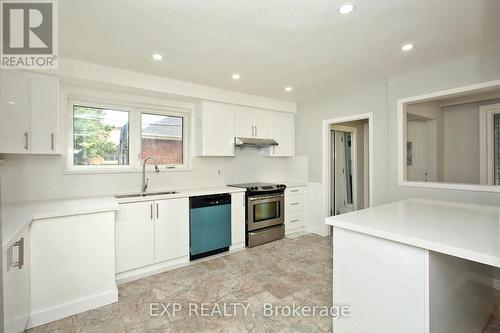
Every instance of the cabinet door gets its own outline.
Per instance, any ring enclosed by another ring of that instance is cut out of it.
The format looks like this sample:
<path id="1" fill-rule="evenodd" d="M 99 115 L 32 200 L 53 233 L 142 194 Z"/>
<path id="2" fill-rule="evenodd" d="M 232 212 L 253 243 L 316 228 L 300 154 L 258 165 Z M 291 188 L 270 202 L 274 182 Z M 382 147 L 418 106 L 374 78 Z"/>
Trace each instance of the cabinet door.
<path id="1" fill-rule="evenodd" d="M 25 328 L 30 314 L 30 268 L 29 251 L 30 247 L 29 232 L 29 228 L 25 228 L 15 237 L 13 242 L 7 245 L 3 250 L 3 282 L 4 302 L 3 306 L 4 310 L 4 329 L 6 333 L 22 332 Z M 24 264 L 18 268 L 13 266 L 21 260 Z"/>
<path id="2" fill-rule="evenodd" d="M 243 248 L 245 245 L 245 220 L 246 216 L 245 211 L 245 192 L 235 193 L 231 194 L 231 210 L 232 208 L 231 217 L 232 218 L 231 225 L 231 239 L 232 237 L 231 244 L 234 246 L 242 245 Z"/>
<path id="3" fill-rule="evenodd" d="M 259 138 L 270 139 L 272 138 L 272 116 L 273 112 L 269 111 L 254 110 L 254 119 L 255 133 L 255 137 Z"/>
<path id="4" fill-rule="evenodd" d="M 28 153 L 30 148 L 30 82 L 28 77 L 24 73 L 5 71 L 1 71 L 0 80 L 0 153 Z"/>
<path id="5" fill-rule="evenodd" d="M 172 259 L 189 256 L 189 198 L 180 198 L 155 201 L 155 208 L 156 219 L 155 226 L 155 261 L 156 263 Z"/>
<path id="6" fill-rule="evenodd" d="M 254 125 L 254 116 L 253 109 L 245 107 L 239 107 L 235 107 L 234 122 L 234 129 L 236 137 L 243 137 L 250 138 L 255 136 Z"/>
<path id="7" fill-rule="evenodd" d="M 271 156 L 294 156 L 294 115 L 280 112 L 272 112 L 272 138 L 277 141 L 280 145 L 271 147 Z"/>
<path id="8" fill-rule="evenodd" d="M 154 212 L 154 202 L 141 202 L 139 203 L 120 204 L 120 209 L 116 217 L 115 232 L 116 270 L 117 274 L 118 273 L 149 265 L 154 263 L 154 223 L 155 219 Z"/>
<path id="9" fill-rule="evenodd" d="M 54 154 L 59 152 L 58 143 L 59 136 L 58 129 L 58 93 L 59 85 L 57 79 L 40 77 L 36 77 L 31 80 L 31 153 L 50 154 Z"/>
<path id="10" fill-rule="evenodd" d="M 202 144 L 201 155 L 204 156 L 234 156 L 234 111 L 232 105 L 212 102 L 202 102 L 202 126 Z"/>

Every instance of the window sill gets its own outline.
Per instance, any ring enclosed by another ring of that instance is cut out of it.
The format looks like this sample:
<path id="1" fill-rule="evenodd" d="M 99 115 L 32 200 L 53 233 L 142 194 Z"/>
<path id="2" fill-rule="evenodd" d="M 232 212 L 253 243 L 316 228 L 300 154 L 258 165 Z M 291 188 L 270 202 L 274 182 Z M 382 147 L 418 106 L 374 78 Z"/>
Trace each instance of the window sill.
<path id="1" fill-rule="evenodd" d="M 142 173 L 142 168 L 101 168 L 98 167 L 94 168 L 86 168 L 82 169 L 78 168 L 70 168 L 66 169 L 63 173 L 66 175 L 83 174 L 101 174 L 124 173 Z M 181 172 L 192 171 L 194 168 L 189 167 L 168 168 L 164 166 L 159 166 L 160 173 L 167 172 Z M 156 172 L 153 167 L 148 168 L 146 169 L 146 173 L 154 173 Z"/>

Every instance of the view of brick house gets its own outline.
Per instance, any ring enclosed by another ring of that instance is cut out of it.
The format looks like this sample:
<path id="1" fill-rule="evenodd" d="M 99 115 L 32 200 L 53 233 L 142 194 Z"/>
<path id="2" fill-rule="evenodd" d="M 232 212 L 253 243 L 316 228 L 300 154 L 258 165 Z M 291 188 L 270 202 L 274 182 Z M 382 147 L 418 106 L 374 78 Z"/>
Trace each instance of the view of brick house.
<path id="1" fill-rule="evenodd" d="M 146 114 L 142 114 L 142 151 L 141 155 L 142 159 L 151 156 L 155 158 L 159 164 L 183 164 L 183 117 L 177 117 Z"/>

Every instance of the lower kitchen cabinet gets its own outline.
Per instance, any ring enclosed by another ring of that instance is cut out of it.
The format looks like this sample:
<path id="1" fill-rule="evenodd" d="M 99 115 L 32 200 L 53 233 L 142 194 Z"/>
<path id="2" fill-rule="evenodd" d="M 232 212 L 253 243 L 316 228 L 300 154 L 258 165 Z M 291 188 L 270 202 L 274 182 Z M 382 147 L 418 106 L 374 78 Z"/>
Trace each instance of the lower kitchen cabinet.
<path id="1" fill-rule="evenodd" d="M 115 235 L 116 243 L 116 273 L 120 273 L 182 257 L 187 257 L 189 253 L 189 198 L 184 198 L 162 200 L 120 204 L 120 209 L 116 221 Z"/>
<path id="2" fill-rule="evenodd" d="M 148 265 L 153 264 L 155 247 L 154 248 L 155 229 L 154 202 L 141 202 L 137 203 L 120 204 L 120 209 L 117 215 L 115 225 L 115 241 L 116 263 L 116 272 L 122 272 Z"/>
<path id="3" fill-rule="evenodd" d="M 285 191 L 285 234 L 295 233 L 303 231 L 305 227 L 306 197 L 306 189 L 305 185 L 301 186 L 288 187 Z"/>
<path id="4" fill-rule="evenodd" d="M 4 302 L 3 306 L 4 312 L 4 333 L 18 332 L 21 332 L 25 330 L 30 314 L 30 258 L 29 254 L 30 248 L 29 227 L 26 227 L 18 233 L 12 242 L 6 245 L 3 249 L 3 290 Z"/>
<path id="5" fill-rule="evenodd" d="M 156 212 L 156 216 L 154 236 L 155 252 L 154 258 L 156 263 L 189 255 L 189 199 L 184 198 L 172 199 L 155 201 Z"/>

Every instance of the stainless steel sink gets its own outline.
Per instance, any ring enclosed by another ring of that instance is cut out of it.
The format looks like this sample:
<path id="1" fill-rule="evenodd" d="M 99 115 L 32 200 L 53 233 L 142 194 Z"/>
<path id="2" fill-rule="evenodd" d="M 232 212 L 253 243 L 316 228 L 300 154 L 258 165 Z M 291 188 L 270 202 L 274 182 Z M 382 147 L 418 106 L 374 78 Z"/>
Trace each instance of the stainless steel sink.
<path id="1" fill-rule="evenodd" d="M 180 193 L 176 191 L 166 191 L 164 192 L 159 192 L 139 193 L 122 195 L 116 195 L 115 197 L 119 199 L 127 198 L 142 197 L 155 196 L 166 195 L 170 195 Z"/>

